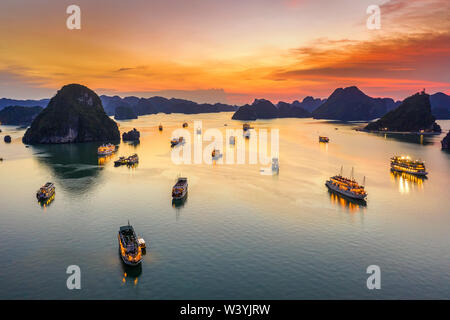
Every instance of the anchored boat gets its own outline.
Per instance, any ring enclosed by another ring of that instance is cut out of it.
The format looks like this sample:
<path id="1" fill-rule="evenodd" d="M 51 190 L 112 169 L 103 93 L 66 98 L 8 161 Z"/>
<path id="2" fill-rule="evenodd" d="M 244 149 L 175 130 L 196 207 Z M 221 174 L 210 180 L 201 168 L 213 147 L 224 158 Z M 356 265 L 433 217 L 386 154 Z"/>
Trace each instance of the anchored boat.
<path id="1" fill-rule="evenodd" d="M 319 136 L 319 142 L 329 143 L 327 142 L 329 142 L 329 138 L 325 136 Z"/>
<path id="2" fill-rule="evenodd" d="M 367 193 L 364 186 L 357 183 L 353 177 L 353 173 L 351 178 L 342 177 L 342 173 L 332 177 L 326 181 L 325 185 L 331 190 L 353 199 L 363 200 L 367 197 Z"/>
<path id="3" fill-rule="evenodd" d="M 116 146 L 112 144 L 104 144 L 98 147 L 98 155 L 101 156 L 105 156 L 110 155 L 116 151 Z"/>
<path id="4" fill-rule="evenodd" d="M 117 160 L 114 163 L 116 167 L 123 165 L 131 166 L 135 165 L 139 163 L 139 158 L 137 154 L 135 154 L 126 158 L 125 157 L 121 157 Z"/>
<path id="5" fill-rule="evenodd" d="M 46 201 L 52 199 L 55 195 L 55 186 L 52 182 L 48 182 L 44 185 L 37 191 L 36 196 L 39 202 L 40 201 Z"/>
<path id="6" fill-rule="evenodd" d="M 417 160 L 413 160 L 408 156 L 395 156 L 391 158 L 391 170 L 399 172 L 403 172 L 420 176 L 426 176 L 428 173 L 425 168 L 425 165 L 423 161 Z"/>
<path id="7" fill-rule="evenodd" d="M 186 122 L 184 122 L 182 126 L 183 128 L 188 127 L 188 123 Z"/>
<path id="8" fill-rule="evenodd" d="M 272 157 L 272 171 L 275 172 L 279 172 L 279 163 L 278 158 L 274 157 L 273 159 Z"/>
<path id="9" fill-rule="evenodd" d="M 163 131 L 163 127 L 160 123 L 158 129 L 160 130 L 158 131 Z"/>
<path id="10" fill-rule="evenodd" d="M 171 146 L 172 148 L 178 145 L 183 145 L 184 143 L 184 139 L 183 137 L 179 137 L 177 140 L 177 138 L 173 138 L 171 141 Z"/>
<path id="11" fill-rule="evenodd" d="M 142 249 L 134 230 L 132 226 L 128 222 L 128 225 L 120 227 L 118 235 L 119 249 L 120 254 L 122 259 L 124 263 L 130 266 L 136 266 L 140 264 L 142 260 Z"/>
<path id="12" fill-rule="evenodd" d="M 215 160 L 216 160 L 222 157 L 223 156 L 220 151 L 221 150 L 215 149 L 212 152 L 212 159 Z"/>
<path id="13" fill-rule="evenodd" d="M 235 145 L 235 136 L 230 136 L 229 141 L 230 145 Z"/>
<path id="14" fill-rule="evenodd" d="M 181 178 L 178 178 L 176 184 L 173 186 L 172 191 L 172 196 L 174 200 L 178 200 L 182 199 L 186 196 L 188 189 L 188 185 L 187 178 L 183 177 L 179 177 Z"/>

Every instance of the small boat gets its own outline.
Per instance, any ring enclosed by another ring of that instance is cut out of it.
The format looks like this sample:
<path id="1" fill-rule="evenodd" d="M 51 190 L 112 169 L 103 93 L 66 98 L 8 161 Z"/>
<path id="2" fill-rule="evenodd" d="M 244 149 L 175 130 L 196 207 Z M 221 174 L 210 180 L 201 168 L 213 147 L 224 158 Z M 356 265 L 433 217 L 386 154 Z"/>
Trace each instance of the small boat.
<path id="1" fill-rule="evenodd" d="M 243 126 L 243 131 L 247 131 L 248 130 L 253 128 L 247 123 L 244 123 Z"/>
<path id="2" fill-rule="evenodd" d="M 319 142 L 327 143 L 329 142 L 329 138 L 325 136 L 319 136 Z"/>
<path id="3" fill-rule="evenodd" d="M 160 130 L 158 131 L 163 131 L 163 127 L 160 123 L 158 129 Z"/>
<path id="4" fill-rule="evenodd" d="M 36 193 L 36 198 L 37 196 L 38 201 L 46 201 L 54 197 L 55 193 L 55 186 L 52 182 L 48 182 L 40 188 Z"/>
<path id="5" fill-rule="evenodd" d="M 403 172 L 419 176 L 426 176 L 428 173 L 425 168 L 425 165 L 423 161 L 417 160 L 413 160 L 408 156 L 395 156 L 391 158 L 391 169 L 392 171 Z"/>
<path id="6" fill-rule="evenodd" d="M 279 170 L 279 163 L 278 158 L 274 157 L 273 159 L 272 157 L 272 171 L 274 172 L 278 172 Z"/>
<path id="7" fill-rule="evenodd" d="M 215 148 L 212 152 L 212 159 L 215 160 L 216 160 L 222 157 L 222 153 L 221 155 L 220 150 L 216 149 Z"/>
<path id="8" fill-rule="evenodd" d="M 243 133 L 244 138 L 249 139 L 250 137 L 250 131 L 249 130 L 245 130 Z"/>
<path id="9" fill-rule="evenodd" d="M 118 235 L 119 249 L 120 254 L 123 262 L 127 265 L 132 266 L 136 266 L 140 264 L 142 260 L 142 250 L 134 230 L 132 226 L 128 222 L 128 225 L 120 227 Z"/>
<path id="10" fill-rule="evenodd" d="M 175 147 L 175 146 L 184 144 L 184 139 L 183 137 L 179 137 L 177 140 L 177 138 L 173 138 L 171 141 L 171 147 Z"/>
<path id="11" fill-rule="evenodd" d="M 183 128 L 188 127 L 188 123 L 186 122 L 184 122 L 182 126 Z"/>
<path id="12" fill-rule="evenodd" d="M 202 131 L 200 127 L 199 126 L 196 130 L 196 132 L 199 136 L 202 132 Z"/>
<path id="13" fill-rule="evenodd" d="M 104 144 L 98 147 L 98 155 L 101 156 L 105 156 L 110 155 L 116 151 L 116 146 L 112 144 Z"/>
<path id="14" fill-rule="evenodd" d="M 235 136 L 230 136 L 229 141 L 230 145 L 235 145 Z"/>
<path id="15" fill-rule="evenodd" d="M 187 178 L 183 177 L 179 177 L 181 178 L 178 178 L 176 184 L 173 186 L 172 191 L 172 197 L 174 200 L 178 200 L 183 199 L 186 195 L 188 191 L 188 185 Z"/>
<path id="16" fill-rule="evenodd" d="M 139 164 L 139 158 L 137 154 L 135 154 L 126 158 L 125 157 L 121 157 L 117 160 L 114 163 L 116 167 L 123 165 L 132 166 L 137 164 L 138 162 Z"/>
<path id="17" fill-rule="evenodd" d="M 367 197 L 367 193 L 364 186 L 359 184 L 355 181 L 353 177 L 349 178 L 344 177 L 340 174 L 330 178 L 330 179 L 326 181 L 325 185 L 331 190 L 350 198 L 359 200 L 363 200 Z"/>

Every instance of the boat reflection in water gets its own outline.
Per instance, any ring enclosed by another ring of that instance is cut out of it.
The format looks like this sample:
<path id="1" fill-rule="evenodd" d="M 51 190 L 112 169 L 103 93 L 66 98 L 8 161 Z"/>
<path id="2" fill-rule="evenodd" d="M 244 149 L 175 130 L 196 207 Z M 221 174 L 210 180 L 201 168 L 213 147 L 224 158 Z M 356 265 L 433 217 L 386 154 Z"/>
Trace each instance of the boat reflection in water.
<path id="1" fill-rule="evenodd" d="M 38 200 L 38 202 L 43 209 L 44 209 L 49 206 L 51 205 L 55 198 L 55 194 L 53 194 L 50 198 L 46 199 Z"/>
<path id="2" fill-rule="evenodd" d="M 98 165 L 104 165 L 110 161 L 113 157 L 112 153 L 111 155 L 103 156 L 99 156 L 98 159 Z"/>
<path id="3" fill-rule="evenodd" d="M 403 194 L 409 193 L 412 190 L 418 189 L 419 190 L 423 189 L 424 183 L 424 181 L 428 179 L 427 178 L 426 176 L 418 176 L 411 174 L 403 172 L 399 172 L 391 170 L 390 173 L 392 181 L 393 181 L 398 184 L 399 188 L 399 192 Z"/>
<path id="4" fill-rule="evenodd" d="M 180 208 L 184 207 L 187 202 L 187 197 L 188 199 L 187 191 L 186 194 L 183 198 L 179 199 L 172 199 L 172 207 L 175 208 Z"/>
<path id="5" fill-rule="evenodd" d="M 122 277 L 121 281 L 123 284 L 127 284 L 135 286 L 138 284 L 138 278 L 141 276 L 142 272 L 142 265 L 140 264 L 137 266 L 132 267 L 122 263 L 121 265 L 122 267 L 122 273 L 121 277 Z M 120 257 L 120 252 L 119 255 Z"/>
<path id="6" fill-rule="evenodd" d="M 342 195 L 329 189 L 328 192 L 330 199 L 331 203 L 339 206 L 351 212 L 357 212 L 365 209 L 367 205 L 366 201 L 364 200 L 358 200 L 349 198 Z"/>

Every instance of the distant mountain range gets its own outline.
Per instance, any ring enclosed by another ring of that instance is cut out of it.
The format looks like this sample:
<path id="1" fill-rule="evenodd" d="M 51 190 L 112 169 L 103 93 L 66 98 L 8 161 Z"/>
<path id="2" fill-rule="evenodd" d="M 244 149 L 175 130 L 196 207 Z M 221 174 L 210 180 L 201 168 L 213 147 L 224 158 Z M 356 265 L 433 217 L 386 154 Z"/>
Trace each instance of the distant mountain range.
<path id="1" fill-rule="evenodd" d="M 140 98 L 132 96 L 123 98 L 116 96 L 111 97 L 111 96 L 102 95 L 100 98 L 106 113 L 109 115 L 114 115 L 117 107 L 130 107 L 138 116 L 151 114 L 162 113 L 168 114 L 175 113 L 191 114 L 206 113 L 228 112 L 238 110 L 237 106 L 218 103 L 214 104 L 199 104 L 195 102 L 187 100 L 173 98 L 169 99 L 162 97 Z"/>
<path id="2" fill-rule="evenodd" d="M 225 112 L 236 111 L 232 118 L 247 120 L 292 117 L 302 118 L 307 117 L 313 117 L 317 119 L 324 119 L 348 121 L 369 121 L 381 117 L 402 103 L 389 98 L 373 98 L 364 94 L 356 86 L 344 88 L 338 88 L 326 99 L 314 98 L 310 96 L 305 97 L 301 102 L 297 100 L 292 103 L 280 102 L 276 105 L 265 99 L 257 99 L 250 105 L 239 106 L 218 103 L 214 104 L 205 103 L 201 104 L 187 100 L 174 98 L 170 99 L 162 97 L 141 98 L 133 96 L 122 98 L 118 96 L 110 96 L 104 95 L 100 96 L 104 110 L 110 116 L 116 115 L 116 107 L 124 107 L 119 110 L 118 119 L 123 120 L 143 115 L 161 113 L 178 113 L 191 114 Z M 436 119 L 450 119 L 450 96 L 439 92 L 430 96 L 431 110 Z M 20 100 L 0 98 L 0 111 L 8 106 L 17 106 L 32 107 L 39 106 L 45 108 L 51 99 L 31 100 Z"/>
<path id="3" fill-rule="evenodd" d="M 33 106 L 28 107 L 20 106 L 9 106 L 0 110 L 0 123 L 6 125 L 22 125 L 28 126 L 34 119 L 44 108 L 40 106 Z"/>
<path id="4" fill-rule="evenodd" d="M 236 111 L 232 117 L 232 119 L 249 121 L 250 120 L 262 119 L 285 118 L 306 118 L 311 117 L 311 113 L 299 106 L 295 106 L 291 104 L 283 102 L 279 102 L 276 106 L 269 101 L 264 99 L 255 99 L 251 105 L 245 105 L 241 107 Z"/>

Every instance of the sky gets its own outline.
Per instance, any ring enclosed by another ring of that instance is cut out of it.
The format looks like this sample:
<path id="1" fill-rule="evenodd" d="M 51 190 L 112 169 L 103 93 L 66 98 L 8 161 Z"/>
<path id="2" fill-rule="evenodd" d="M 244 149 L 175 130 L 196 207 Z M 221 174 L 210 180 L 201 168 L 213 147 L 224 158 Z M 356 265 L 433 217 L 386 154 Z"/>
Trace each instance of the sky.
<path id="1" fill-rule="evenodd" d="M 326 98 L 337 88 L 356 85 L 369 96 L 402 99 L 424 88 L 431 93 L 441 91 L 450 95 L 450 1 L 446 0 L 167 0 L 130 0 L 126 1 L 104 0 L 1 0 L 0 5 L 0 97 L 23 99 L 51 98 L 64 84 L 75 83 L 83 84 L 101 94 L 125 96 L 134 95 L 145 97 L 157 95 L 190 99 L 199 102 L 223 102 L 235 104 L 249 103 L 256 98 L 265 98 L 275 102 L 300 100 L 307 96 Z M 65 10 L 72 3 L 81 8 L 81 30 L 70 30 L 65 26 L 68 15 Z M 369 5 L 379 5 L 381 28 L 373 30 L 367 28 L 366 23 L 369 16 L 366 11 Z"/>

